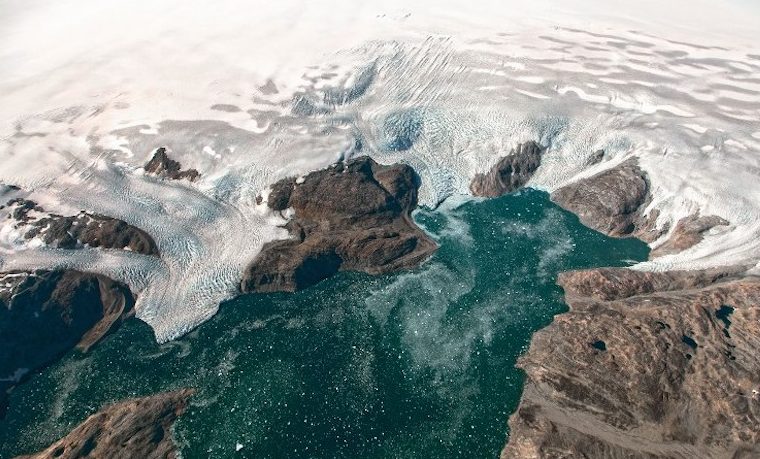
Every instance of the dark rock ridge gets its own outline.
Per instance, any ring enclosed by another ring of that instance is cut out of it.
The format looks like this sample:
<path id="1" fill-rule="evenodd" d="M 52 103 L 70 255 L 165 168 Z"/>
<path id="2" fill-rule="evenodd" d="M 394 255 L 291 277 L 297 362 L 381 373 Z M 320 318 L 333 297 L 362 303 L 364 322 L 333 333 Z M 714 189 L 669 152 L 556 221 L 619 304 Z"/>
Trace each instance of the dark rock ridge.
<path id="1" fill-rule="evenodd" d="M 557 316 L 552 324 L 534 335 L 529 351 L 517 363 L 528 375 L 518 411 L 510 418 L 510 439 L 502 454 L 502 458 L 760 458 L 760 318 L 760 279 L 741 274 L 741 268 L 696 272 L 644 273 L 622 268 L 578 271 L 561 274 L 558 282 L 565 290 L 570 312 Z"/>
<path id="2" fill-rule="evenodd" d="M 717 216 L 707 216 L 691 215 L 678 221 L 673 230 L 673 233 L 667 241 L 652 251 L 649 258 L 654 258 L 683 251 L 701 242 L 706 232 L 717 226 L 724 226 L 729 225 L 729 222 Z"/>
<path id="3" fill-rule="evenodd" d="M 182 170 L 180 163 L 168 157 L 165 147 L 159 147 L 156 151 L 150 161 L 144 167 L 146 172 L 173 180 L 177 180 L 186 179 L 192 182 L 196 180 L 200 177 L 200 173 L 195 169 Z"/>
<path id="4" fill-rule="evenodd" d="M 530 179 L 541 164 L 541 158 L 545 149 L 533 141 L 521 144 L 508 155 L 499 160 L 488 173 L 476 175 L 471 181 L 470 188 L 473 195 L 484 197 L 496 197 L 504 195 L 523 187 Z"/>
<path id="5" fill-rule="evenodd" d="M 367 157 L 360 157 L 344 163 L 338 163 L 322 170 L 313 172 L 301 179 L 289 178 L 273 184 L 266 204 L 274 211 L 293 210 L 293 216 L 286 225 L 292 239 L 276 241 L 267 244 L 246 270 L 241 286 L 243 292 L 295 291 L 310 286 L 340 271 L 359 271 L 371 274 L 380 274 L 416 266 L 428 257 L 438 246 L 411 220 L 410 214 L 417 204 L 417 178 L 411 167 L 404 165 L 381 165 Z"/>
<path id="6" fill-rule="evenodd" d="M 31 272 L 12 272 L 0 273 L 0 336 L 2 351 L 0 355 L 0 416 L 6 403 L 7 391 L 24 379 L 26 375 L 43 367 L 74 347 L 86 352 L 104 336 L 134 314 L 134 298 L 127 287 L 101 275 L 70 270 L 46 271 L 40 270 Z"/>
<path id="7" fill-rule="evenodd" d="M 27 456 L 20 456 L 16 459 L 53 459 L 101 458 L 126 459 L 136 458 L 145 459 L 169 459 L 178 457 L 171 429 L 177 419 L 186 409 L 193 390 L 185 389 L 139 398 L 130 399 L 106 406 L 88 418 L 67 435 L 41 452 Z"/>
<path id="8" fill-rule="evenodd" d="M 601 163 L 605 158 L 605 151 L 600 149 L 595 151 L 588 157 L 586 161 L 586 165 L 589 166 L 595 165 Z"/>
<path id="9" fill-rule="evenodd" d="M 646 173 L 639 167 L 636 159 L 632 158 L 613 168 L 562 187 L 551 194 L 552 201 L 569 211 L 575 213 L 584 225 L 613 237 L 635 237 L 646 242 L 652 242 L 661 236 L 668 228 L 656 228 L 657 210 L 652 211 L 647 215 L 643 214 L 651 201 L 650 185 Z"/>
<path id="10" fill-rule="evenodd" d="M 9 185 L 2 183 L 0 183 L 0 196 L 5 196 L 3 195 L 9 194 L 15 191 L 19 191 L 21 189 L 17 186 L 13 185 Z"/>
<path id="11" fill-rule="evenodd" d="M 613 168 L 561 188 L 552 193 L 551 198 L 555 203 L 577 215 L 583 224 L 613 237 L 635 237 L 649 243 L 654 242 L 669 230 L 668 224 L 658 229 L 655 224 L 660 211 L 654 209 L 647 215 L 643 214 L 651 201 L 651 191 L 647 174 L 638 166 L 636 158 L 632 158 Z M 716 216 L 701 216 L 697 214 L 686 217 L 678 221 L 669 238 L 650 253 L 650 259 L 683 251 L 701 242 L 706 232 L 715 227 L 729 225 L 728 221 Z"/>
<path id="12" fill-rule="evenodd" d="M 156 243 L 148 233 L 119 219 L 85 212 L 81 212 L 74 216 L 64 216 L 47 212 L 33 201 L 21 198 L 17 198 L 8 201 L 9 218 L 16 219 L 16 228 L 28 228 L 23 236 L 28 240 L 39 236 L 45 244 L 59 248 L 72 249 L 86 245 L 97 247 L 116 249 L 126 249 L 141 254 L 158 256 L 159 252 Z"/>

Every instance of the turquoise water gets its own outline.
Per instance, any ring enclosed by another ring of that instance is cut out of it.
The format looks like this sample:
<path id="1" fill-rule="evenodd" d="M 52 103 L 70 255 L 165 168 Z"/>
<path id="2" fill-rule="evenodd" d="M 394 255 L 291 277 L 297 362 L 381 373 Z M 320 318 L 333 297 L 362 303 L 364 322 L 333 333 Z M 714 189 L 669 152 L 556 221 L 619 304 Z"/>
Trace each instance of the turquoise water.
<path id="1" fill-rule="evenodd" d="M 181 387 L 198 388 L 188 412 L 177 423 L 175 433 L 185 458 L 225 457 L 403 458 L 410 457 L 461 458 L 496 458 L 507 438 L 507 420 L 518 404 L 524 375 L 513 367 L 517 358 L 526 348 L 533 332 L 547 325 L 554 315 L 565 310 L 560 289 L 554 285 L 558 271 L 595 266 L 623 266 L 647 258 L 648 248 L 636 240 L 613 240 L 582 226 L 575 217 L 553 205 L 545 193 L 529 190 L 489 201 L 448 202 L 435 211 L 423 209 L 414 217 L 442 246 L 434 257 L 417 270 L 381 277 L 345 273 L 296 294 L 248 295 L 223 304 L 218 315 L 181 340 L 157 346 L 148 325 L 134 319 L 100 344 L 87 356 L 73 352 L 14 391 L 6 420 L 0 421 L 0 457 L 38 450 L 63 435 L 106 402 Z"/>

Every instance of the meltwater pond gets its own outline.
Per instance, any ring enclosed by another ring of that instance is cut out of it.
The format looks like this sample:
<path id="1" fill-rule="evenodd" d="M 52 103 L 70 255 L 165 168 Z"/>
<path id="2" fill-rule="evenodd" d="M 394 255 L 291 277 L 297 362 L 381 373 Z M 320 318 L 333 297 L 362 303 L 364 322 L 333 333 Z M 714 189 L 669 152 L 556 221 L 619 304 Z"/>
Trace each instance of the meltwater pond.
<path id="1" fill-rule="evenodd" d="M 551 204 L 546 193 L 529 190 L 489 201 L 448 202 L 436 210 L 421 209 L 415 220 L 437 239 L 441 247 L 432 259 L 416 270 L 382 277 L 345 273 L 296 294 L 246 295 L 222 305 L 219 314 L 184 338 L 158 346 L 148 325 L 134 319 L 86 355 L 71 353 L 14 391 L 6 418 L 0 422 L 0 457 L 35 451 L 48 445 L 109 401 L 185 387 L 198 388 L 187 412 L 177 423 L 175 433 L 185 459 L 238 457 L 391 458 L 418 457 L 453 458 L 495 458 L 506 441 L 508 416 L 515 410 L 522 390 L 523 374 L 514 367 L 517 357 L 525 350 L 533 334 L 566 308 L 555 282 L 558 271 L 597 266 L 623 266 L 646 259 L 648 248 L 637 240 L 613 240 L 582 226 L 576 217 Z"/>

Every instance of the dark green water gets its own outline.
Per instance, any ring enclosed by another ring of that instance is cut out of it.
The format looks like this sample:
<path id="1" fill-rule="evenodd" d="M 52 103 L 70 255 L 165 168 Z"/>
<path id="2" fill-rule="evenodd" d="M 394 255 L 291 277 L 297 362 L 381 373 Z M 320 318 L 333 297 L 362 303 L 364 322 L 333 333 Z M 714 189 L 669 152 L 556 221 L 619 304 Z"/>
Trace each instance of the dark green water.
<path id="1" fill-rule="evenodd" d="M 447 204 L 437 211 L 420 210 L 415 219 L 442 244 L 435 257 L 416 271 L 381 277 L 345 273 L 298 294 L 248 295 L 223 304 L 218 315 L 181 340 L 158 346 L 146 324 L 133 320 L 85 356 L 73 352 L 14 391 L 6 420 L 0 421 L 0 457 L 35 451 L 57 439 L 106 402 L 181 387 L 197 387 L 190 409 L 175 426 L 185 459 L 208 457 L 431 458 L 495 458 L 506 441 L 508 416 L 517 408 L 524 376 L 513 366 L 534 332 L 548 324 L 554 315 L 565 310 L 561 290 L 554 285 L 557 272 L 582 267 L 626 265 L 647 258 L 648 248 L 636 240 L 613 240 L 580 225 L 577 218 L 550 203 L 545 193 L 530 190 L 491 201 Z"/>

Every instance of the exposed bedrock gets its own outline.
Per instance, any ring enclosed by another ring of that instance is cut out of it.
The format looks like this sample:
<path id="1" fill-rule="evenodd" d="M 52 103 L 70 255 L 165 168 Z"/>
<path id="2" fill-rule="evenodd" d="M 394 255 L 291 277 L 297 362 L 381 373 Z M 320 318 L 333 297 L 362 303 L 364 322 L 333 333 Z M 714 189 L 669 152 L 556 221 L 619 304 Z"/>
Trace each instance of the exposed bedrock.
<path id="1" fill-rule="evenodd" d="M 8 390 L 24 379 L 26 375 L 49 364 L 66 352 L 75 347 L 85 352 L 124 320 L 133 315 L 134 298 L 127 287 L 104 276 L 71 270 L 59 271 L 39 271 L 29 272 L 14 272 L 0 273 L 0 378 L 0 413 L 4 412 L 5 400 Z"/>
<path id="2" fill-rule="evenodd" d="M 642 271 L 619 268 L 601 268 L 586 270 L 564 272 L 560 274 L 558 282 L 564 289 L 566 299 L 571 305 L 583 300 L 607 301 L 652 293 L 693 289 L 713 284 L 719 281 L 734 280 L 740 278 L 749 267 L 740 267 L 725 267 L 706 270 L 655 272 Z"/>
<path id="3" fill-rule="evenodd" d="M 729 225 L 729 222 L 717 216 L 705 216 L 693 215 L 684 218 L 678 221 L 673 230 L 672 234 L 667 241 L 653 250 L 650 256 L 652 258 L 680 252 L 689 248 L 701 242 L 706 232 L 717 226 L 724 226 Z"/>
<path id="4" fill-rule="evenodd" d="M 7 206 L 10 218 L 15 219 L 15 228 L 24 231 L 24 239 L 40 238 L 46 245 L 67 249 L 74 249 L 85 245 L 113 249 L 125 249 L 142 254 L 159 256 L 159 250 L 153 238 L 146 232 L 119 219 L 85 212 L 72 216 L 65 216 L 46 212 L 43 208 L 33 201 L 21 198 L 9 200 Z"/>
<path id="5" fill-rule="evenodd" d="M 722 271 L 647 273 L 618 268 L 578 271 L 561 274 L 558 282 L 565 290 L 570 312 L 557 316 L 552 324 L 534 335 L 529 351 L 517 363 L 528 375 L 518 411 L 510 419 L 510 441 L 502 453 L 502 458 L 760 458 L 760 318 L 760 278 L 743 276 L 739 268 Z"/>
<path id="6" fill-rule="evenodd" d="M 267 244 L 246 270 L 241 286 L 243 292 L 293 291 L 307 287 L 340 271 L 359 271 L 371 274 L 380 274 L 416 266 L 433 253 L 438 246 L 412 221 L 410 214 L 417 204 L 418 180 L 412 168 L 405 165 L 381 165 L 367 157 L 360 157 L 344 163 L 338 163 L 322 170 L 313 172 L 300 179 L 285 179 L 273 185 L 266 204 L 274 211 L 292 210 L 292 217 L 286 225 L 292 239 L 276 241 Z"/>
<path id="7" fill-rule="evenodd" d="M 121 458 L 170 459 L 178 456 L 171 429 L 177 419 L 186 409 L 189 399 L 193 392 L 191 388 L 139 398 L 130 399 L 106 406 L 88 418 L 67 435 L 44 450 L 35 454 L 18 458 L 32 459 Z"/>
<path id="8" fill-rule="evenodd" d="M 18 186 L 5 184 L 4 183 L 0 183 L 0 197 L 2 197 L 15 191 L 19 191 L 20 189 Z"/>
<path id="9" fill-rule="evenodd" d="M 638 165 L 636 159 L 632 158 L 613 168 L 565 186 L 553 192 L 551 198 L 555 203 L 577 215 L 583 224 L 613 237 L 635 237 L 647 243 L 653 242 L 669 231 L 669 224 L 658 228 L 655 223 L 660 213 L 656 208 L 645 214 L 652 199 L 649 180 L 646 174 Z M 677 222 L 668 239 L 650 253 L 650 259 L 683 251 L 701 242 L 706 232 L 717 226 L 729 225 L 727 221 L 717 216 L 701 216 L 697 214 L 683 218 Z"/>
<path id="10" fill-rule="evenodd" d="M 531 141 L 519 145 L 508 155 L 499 160 L 487 173 L 475 175 L 470 184 L 470 189 L 473 195 L 484 197 L 496 197 L 504 195 L 523 187 L 530 179 L 541 164 L 541 158 L 545 149 L 538 144 Z"/>
<path id="11" fill-rule="evenodd" d="M 201 174 L 195 169 L 182 170 L 179 162 L 169 158 L 165 147 L 159 147 L 156 151 L 150 161 L 144 167 L 145 172 L 173 180 L 179 180 L 186 179 L 192 182 L 198 179 Z"/>
<path id="12" fill-rule="evenodd" d="M 584 225 L 613 237 L 636 237 L 646 242 L 652 242 L 662 235 L 666 229 L 658 229 L 655 225 L 658 213 L 655 209 L 647 215 L 643 214 L 651 201 L 650 186 L 646 173 L 637 165 L 637 161 L 634 157 L 613 168 L 599 173 L 591 177 L 579 180 L 554 191 L 551 195 L 551 200 L 565 209 L 576 214 Z"/>

